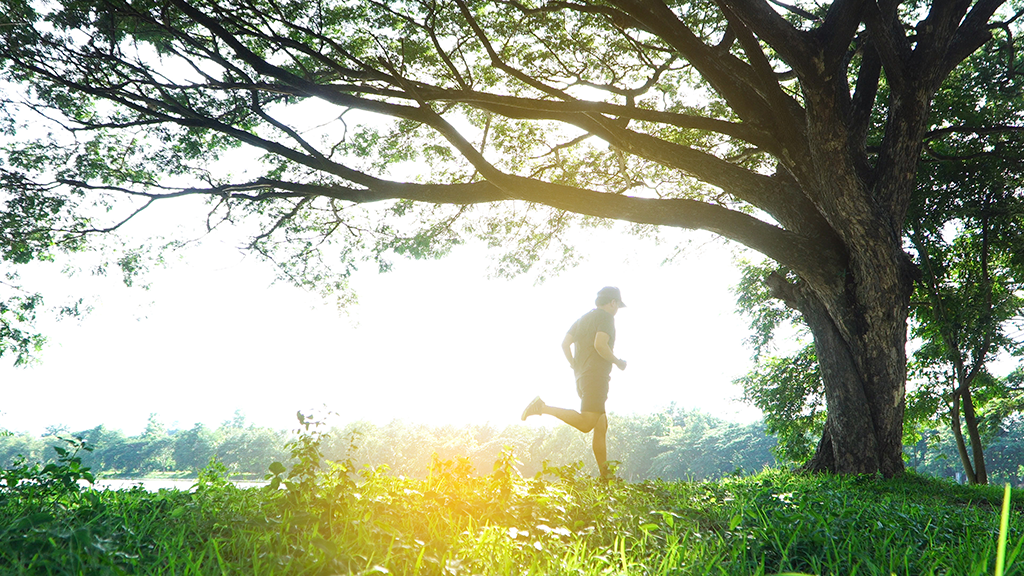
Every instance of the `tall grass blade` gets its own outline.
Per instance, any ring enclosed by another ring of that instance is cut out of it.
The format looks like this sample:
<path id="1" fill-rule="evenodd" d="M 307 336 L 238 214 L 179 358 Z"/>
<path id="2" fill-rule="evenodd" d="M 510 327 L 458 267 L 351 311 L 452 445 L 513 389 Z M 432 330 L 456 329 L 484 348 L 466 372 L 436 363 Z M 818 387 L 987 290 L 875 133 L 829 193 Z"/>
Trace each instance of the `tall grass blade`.
<path id="1" fill-rule="evenodd" d="M 1006 549 L 1008 533 L 1009 511 L 1010 506 L 1011 488 L 1009 482 L 1005 486 L 1000 523 L 1000 530 L 998 542 L 995 572 L 995 576 L 1003 576 Z"/>

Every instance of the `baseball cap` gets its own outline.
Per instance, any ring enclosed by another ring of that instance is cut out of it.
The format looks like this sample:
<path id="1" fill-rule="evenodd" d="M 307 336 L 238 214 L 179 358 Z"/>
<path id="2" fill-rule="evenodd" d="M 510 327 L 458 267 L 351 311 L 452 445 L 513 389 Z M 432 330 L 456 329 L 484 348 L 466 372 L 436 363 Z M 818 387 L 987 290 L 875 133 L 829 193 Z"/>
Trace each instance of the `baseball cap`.
<path id="1" fill-rule="evenodd" d="M 612 300 L 618 301 L 620 307 L 626 307 L 625 303 L 622 300 L 620 291 L 617 287 L 607 286 L 600 289 L 597 296 L 599 300 L 613 301 Z"/>

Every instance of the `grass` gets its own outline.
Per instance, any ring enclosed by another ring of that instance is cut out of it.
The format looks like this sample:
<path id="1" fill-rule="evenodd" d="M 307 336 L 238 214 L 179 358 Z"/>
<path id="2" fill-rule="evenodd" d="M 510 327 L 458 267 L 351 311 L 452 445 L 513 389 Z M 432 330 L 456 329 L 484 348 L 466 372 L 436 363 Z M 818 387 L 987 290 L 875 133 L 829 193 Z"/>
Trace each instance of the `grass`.
<path id="1" fill-rule="evenodd" d="M 79 472 L 55 469 L 0 493 L 0 574 L 136 574 L 217 575 L 230 574 L 571 575 L 784 574 L 1017 574 L 1022 538 L 1022 493 L 1007 501 L 1000 487 L 968 487 L 909 474 L 893 482 L 869 478 L 795 475 L 776 470 L 714 482 L 607 483 L 579 476 L 576 466 L 549 469 L 543 479 L 523 479 L 516 474 L 511 456 L 506 455 L 489 475 L 475 476 L 465 461 L 436 461 L 425 481 L 394 477 L 382 469 L 354 472 L 341 463 L 319 471 L 298 465 L 289 474 L 276 465 L 279 489 L 238 489 L 226 481 L 223 468 L 214 464 L 203 472 L 194 491 L 81 491 L 59 480 Z M 999 553 L 1000 536 L 1009 542 Z M 1016 503 L 1003 512 L 1002 503 Z"/>

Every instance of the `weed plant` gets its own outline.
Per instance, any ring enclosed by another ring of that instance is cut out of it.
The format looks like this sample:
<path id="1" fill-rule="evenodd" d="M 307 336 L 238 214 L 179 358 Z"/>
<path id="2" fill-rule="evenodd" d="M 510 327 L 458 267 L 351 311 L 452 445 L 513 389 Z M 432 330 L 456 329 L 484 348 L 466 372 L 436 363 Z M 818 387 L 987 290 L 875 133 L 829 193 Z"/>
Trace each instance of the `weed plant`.
<path id="1" fill-rule="evenodd" d="M 47 469 L 22 464 L 4 472 L 0 503 L 0 574 L 165 574 L 169 575 L 280 574 L 520 575 L 833 574 L 982 575 L 995 571 L 1003 494 L 997 487 L 966 487 L 910 474 L 892 482 L 866 477 L 803 476 L 776 470 L 714 482 L 605 482 L 580 475 L 581 465 L 549 467 L 535 479 L 520 477 L 512 453 L 505 452 L 488 475 L 476 475 L 465 459 L 434 459 L 426 479 L 395 477 L 382 467 L 354 470 L 349 462 L 322 462 L 317 421 L 306 419 L 305 433 L 290 445 L 295 465 L 272 464 L 266 488 L 239 489 L 227 481 L 227 469 L 215 462 L 205 468 L 192 491 L 95 491 L 73 448 Z M 1009 543 L 1000 568 L 1002 574 L 1021 574 L 1016 562 L 1022 543 L 1021 494 L 1014 493 L 1004 535 Z"/>

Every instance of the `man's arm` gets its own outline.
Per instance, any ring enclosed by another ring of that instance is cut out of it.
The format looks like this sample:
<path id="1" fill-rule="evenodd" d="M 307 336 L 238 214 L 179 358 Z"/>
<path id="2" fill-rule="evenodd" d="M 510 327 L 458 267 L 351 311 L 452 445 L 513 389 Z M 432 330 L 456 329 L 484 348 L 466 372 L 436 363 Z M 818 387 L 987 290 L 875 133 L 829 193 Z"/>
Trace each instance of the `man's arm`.
<path id="1" fill-rule="evenodd" d="M 575 368 L 575 360 L 573 356 L 571 345 L 574 343 L 574 339 L 571 333 L 567 333 L 564 338 L 562 344 L 563 352 L 571 367 Z"/>
<path id="2" fill-rule="evenodd" d="M 621 370 L 625 370 L 626 366 L 626 362 L 623 360 L 615 357 L 609 344 L 610 335 L 600 331 L 595 334 L 594 348 L 601 357 L 617 366 Z"/>

